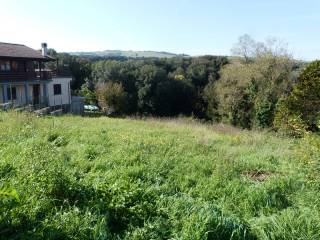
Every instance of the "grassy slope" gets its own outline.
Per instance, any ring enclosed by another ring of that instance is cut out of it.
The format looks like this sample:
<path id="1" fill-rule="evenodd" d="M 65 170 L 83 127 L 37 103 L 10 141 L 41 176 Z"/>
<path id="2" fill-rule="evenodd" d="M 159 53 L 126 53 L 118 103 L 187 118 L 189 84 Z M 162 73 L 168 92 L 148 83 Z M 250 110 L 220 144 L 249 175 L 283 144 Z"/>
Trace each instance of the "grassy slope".
<path id="1" fill-rule="evenodd" d="M 308 162 L 309 156 L 298 141 L 276 138 L 267 133 L 247 132 L 215 126 L 207 126 L 188 122 L 150 120 L 146 121 L 122 119 L 67 117 L 55 118 L 36 118 L 14 113 L 6 114 L 0 113 L 0 197 L 0 235 L 3 239 L 17 237 L 63 239 L 169 239 L 316 239 L 320 238 L 319 205 L 319 193 L 317 179 L 313 174 L 315 170 Z M 255 181 L 245 174 L 255 170 L 264 170 L 267 174 L 265 181 Z"/>

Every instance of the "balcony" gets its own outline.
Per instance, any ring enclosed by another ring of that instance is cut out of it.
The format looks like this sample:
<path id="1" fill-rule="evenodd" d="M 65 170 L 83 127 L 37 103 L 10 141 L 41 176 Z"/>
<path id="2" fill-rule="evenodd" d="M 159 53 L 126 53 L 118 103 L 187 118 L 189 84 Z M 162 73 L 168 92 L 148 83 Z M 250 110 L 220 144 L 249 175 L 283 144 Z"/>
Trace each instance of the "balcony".
<path id="1" fill-rule="evenodd" d="M 36 79 L 39 80 L 48 80 L 52 79 L 53 73 L 52 71 L 48 70 L 43 70 L 41 71 L 36 71 Z"/>
<path id="2" fill-rule="evenodd" d="M 1 72 L 0 70 L 0 81 L 23 81 L 42 80 L 51 80 L 52 78 L 52 72 L 47 70 L 37 71 L 37 70 L 33 72 Z"/>

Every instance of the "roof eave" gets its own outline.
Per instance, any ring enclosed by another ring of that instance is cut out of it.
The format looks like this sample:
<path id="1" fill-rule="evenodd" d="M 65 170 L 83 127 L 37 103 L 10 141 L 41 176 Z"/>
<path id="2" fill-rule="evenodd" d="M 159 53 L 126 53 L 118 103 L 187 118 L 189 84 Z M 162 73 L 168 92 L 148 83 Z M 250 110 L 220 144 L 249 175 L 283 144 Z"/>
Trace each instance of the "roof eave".
<path id="1" fill-rule="evenodd" d="M 52 57 L 48 56 L 40 58 L 34 57 L 21 57 L 5 56 L 0 56 L 0 59 L 11 59 L 9 60 L 13 59 L 17 60 L 36 61 L 48 62 L 52 61 L 56 61 L 56 59 Z"/>

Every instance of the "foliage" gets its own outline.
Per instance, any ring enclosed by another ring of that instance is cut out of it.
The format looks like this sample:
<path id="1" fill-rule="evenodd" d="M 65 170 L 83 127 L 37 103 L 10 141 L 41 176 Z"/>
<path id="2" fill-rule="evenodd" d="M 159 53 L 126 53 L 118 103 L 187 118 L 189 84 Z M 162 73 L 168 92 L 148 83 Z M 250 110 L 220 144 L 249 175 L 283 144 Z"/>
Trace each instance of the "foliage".
<path id="1" fill-rule="evenodd" d="M 166 79 L 166 72 L 161 68 L 155 66 L 149 65 L 144 65 L 139 72 L 138 81 L 137 86 L 138 84 L 138 108 L 141 113 L 151 113 L 151 114 L 156 112 L 156 91 L 158 84 L 165 81 Z"/>
<path id="2" fill-rule="evenodd" d="M 222 69 L 221 74 L 221 79 L 213 84 L 214 85 L 210 92 L 208 88 L 206 92 L 207 96 L 216 96 L 216 98 L 212 98 L 208 106 L 213 106 L 213 108 L 214 103 L 217 108 L 217 112 L 222 119 L 231 123 L 245 128 L 251 128 L 252 102 L 252 98 L 248 89 L 249 84 L 250 86 L 251 74 L 250 69 L 246 66 L 240 63 L 236 63 L 233 65 L 227 65 Z"/>
<path id="3" fill-rule="evenodd" d="M 81 87 L 81 88 L 78 92 L 77 90 L 77 94 L 83 96 L 85 99 L 85 103 L 88 104 L 93 104 L 93 105 L 97 104 L 97 97 L 95 91 L 90 90 L 90 89 L 87 84 L 83 84 Z"/>
<path id="4" fill-rule="evenodd" d="M 307 131 L 307 126 L 299 114 L 295 113 L 292 113 L 288 108 L 286 104 L 286 100 L 283 100 L 278 104 L 273 124 L 275 130 L 284 135 L 290 136 L 293 137 L 303 137 Z"/>
<path id="5" fill-rule="evenodd" d="M 104 85 L 108 84 L 116 86 L 122 86 L 120 97 L 114 97 L 119 100 L 115 111 L 124 115 L 157 116 L 176 116 L 180 115 L 191 116 L 200 119 L 226 122 L 245 129 L 278 127 L 274 126 L 277 106 L 280 100 L 288 96 L 296 83 L 303 63 L 293 60 L 289 52 L 286 44 L 276 39 L 268 39 L 264 42 L 255 41 L 248 34 L 240 37 L 238 42 L 234 46 L 232 50 L 234 57 L 204 56 L 199 57 L 177 56 L 170 58 L 113 58 L 105 60 L 101 58 L 82 58 L 63 53 L 58 53 L 50 48 L 49 53 L 58 59 L 57 63 L 48 63 L 51 68 L 63 72 L 68 69 L 73 75 L 72 89 L 73 93 L 83 95 L 87 104 L 97 104 L 96 89 L 100 89 L 101 94 Z M 294 126 L 300 117 L 305 121 L 311 104 L 304 113 L 298 113 L 292 120 Z M 312 118 L 314 129 L 317 117 Z M 293 104 L 299 105 L 300 99 Z M 108 104 L 100 102 L 106 108 Z M 115 106 L 109 106 L 109 110 Z"/>
<path id="6" fill-rule="evenodd" d="M 122 61 L 109 60 L 105 61 L 99 61 L 93 64 L 92 69 L 92 82 L 96 85 L 110 81 L 116 83 L 121 83 L 127 95 L 127 110 L 126 114 L 135 114 L 165 116 L 173 116 L 181 114 L 188 115 L 192 114 L 201 118 L 206 118 L 206 110 L 207 106 L 204 100 L 203 92 L 206 85 L 211 81 L 216 81 L 219 77 L 219 69 L 229 61 L 224 57 L 205 56 L 197 58 L 178 58 L 162 59 L 141 59 Z"/>
<path id="7" fill-rule="evenodd" d="M 266 128 L 272 126 L 275 112 L 275 107 L 273 103 L 269 101 L 265 100 L 266 101 L 257 101 L 257 103 L 255 107 L 255 117 L 257 126 L 261 127 L 262 128 Z"/>
<path id="8" fill-rule="evenodd" d="M 209 83 L 204 89 L 203 96 L 204 94 L 204 100 L 207 104 L 207 107 L 206 114 L 209 118 L 215 122 L 220 122 L 221 120 L 221 116 L 218 110 L 219 103 L 218 100 L 216 88 L 216 84 L 212 83 Z"/>
<path id="9" fill-rule="evenodd" d="M 318 130 L 318 126 L 320 107 L 319 103 L 320 101 L 319 90 L 320 92 L 320 61 L 314 61 L 307 66 L 303 71 L 299 77 L 297 84 L 286 100 L 284 100 L 282 108 L 278 112 L 279 117 L 279 121 L 276 122 L 275 125 L 283 129 L 290 128 L 289 120 L 293 120 L 299 117 L 299 122 L 303 125 L 304 129 L 314 131 Z M 283 113 L 280 111 L 285 111 L 287 115 L 287 118 L 283 118 L 282 122 L 280 117 Z"/>
<path id="10" fill-rule="evenodd" d="M 109 82 L 106 83 L 97 85 L 96 93 L 99 104 L 106 113 L 111 114 L 120 114 L 124 112 L 125 112 L 126 94 L 121 84 L 117 83 Z"/>
<path id="11" fill-rule="evenodd" d="M 235 54 L 240 55 L 242 58 L 234 58 L 231 64 L 224 66 L 220 72 L 221 76 L 219 80 L 208 85 L 205 93 L 209 108 L 207 113 L 213 114 L 215 118 L 220 118 L 225 121 L 234 125 L 249 129 L 253 127 L 264 128 L 271 127 L 274 119 L 276 106 L 279 100 L 290 92 L 295 82 L 296 75 L 293 73 L 298 67 L 287 52 L 285 47 L 279 42 L 275 40 L 268 40 L 266 43 L 256 42 L 246 35 L 239 39 L 239 43 L 235 46 L 234 50 Z"/>
<path id="12" fill-rule="evenodd" d="M 157 115 L 162 116 L 174 116 L 179 114 L 190 115 L 192 111 L 193 104 L 195 92 L 193 86 L 189 83 L 185 81 L 181 80 L 176 80 L 168 79 L 167 81 L 159 83 L 157 86 L 155 96 L 156 96 L 155 103 L 155 108 Z"/>

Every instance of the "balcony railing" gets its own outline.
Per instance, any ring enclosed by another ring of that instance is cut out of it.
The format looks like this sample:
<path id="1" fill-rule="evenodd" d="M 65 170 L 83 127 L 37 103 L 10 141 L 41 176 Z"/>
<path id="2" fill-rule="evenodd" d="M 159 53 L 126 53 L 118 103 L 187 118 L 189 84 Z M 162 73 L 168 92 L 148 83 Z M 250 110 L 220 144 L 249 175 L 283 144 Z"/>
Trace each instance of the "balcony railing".
<path id="1" fill-rule="evenodd" d="M 42 70 L 44 71 L 25 72 L 4 72 L 0 71 L 0 81 L 18 81 L 37 80 L 48 80 L 52 79 L 52 72 L 47 70 Z"/>
<path id="2" fill-rule="evenodd" d="M 37 71 L 36 74 L 36 79 L 43 80 L 47 80 L 52 79 L 52 71 L 45 70 L 43 71 Z"/>

